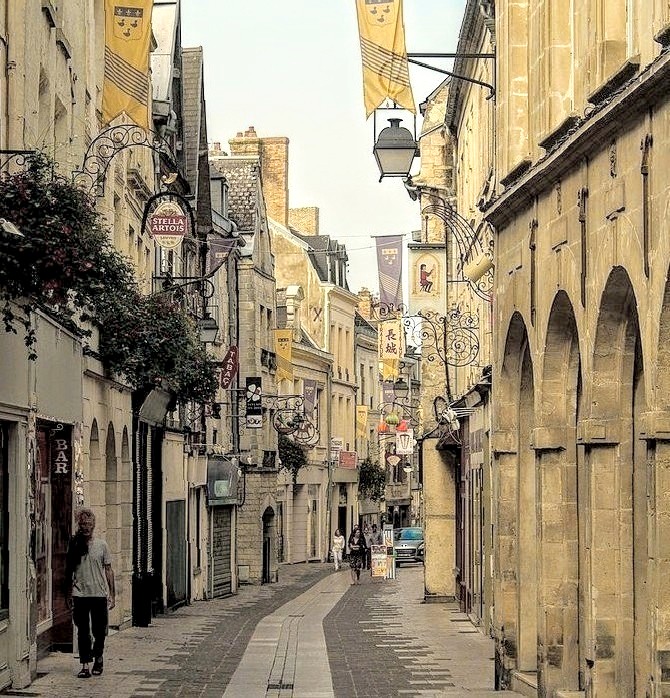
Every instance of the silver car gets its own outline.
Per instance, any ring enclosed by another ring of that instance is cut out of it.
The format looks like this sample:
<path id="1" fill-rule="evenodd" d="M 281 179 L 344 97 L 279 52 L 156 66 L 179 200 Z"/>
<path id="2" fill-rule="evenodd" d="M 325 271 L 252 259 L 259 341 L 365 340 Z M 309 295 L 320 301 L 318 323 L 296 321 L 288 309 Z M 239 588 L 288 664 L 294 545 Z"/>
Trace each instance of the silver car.
<path id="1" fill-rule="evenodd" d="M 409 528 L 394 529 L 394 549 L 396 561 L 396 566 L 400 566 L 404 562 L 424 562 L 424 536 L 423 529 L 419 527 L 413 527 Z"/>

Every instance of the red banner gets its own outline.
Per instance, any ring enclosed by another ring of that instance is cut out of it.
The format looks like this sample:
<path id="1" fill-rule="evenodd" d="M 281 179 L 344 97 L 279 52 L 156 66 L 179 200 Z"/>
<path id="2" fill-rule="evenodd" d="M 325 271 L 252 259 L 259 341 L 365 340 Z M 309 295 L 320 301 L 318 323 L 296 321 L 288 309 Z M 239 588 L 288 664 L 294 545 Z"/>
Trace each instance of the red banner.
<path id="1" fill-rule="evenodd" d="M 239 351 L 237 346 L 231 346 L 228 350 L 223 361 L 221 375 L 221 387 L 224 389 L 229 389 L 238 371 L 239 363 Z"/>

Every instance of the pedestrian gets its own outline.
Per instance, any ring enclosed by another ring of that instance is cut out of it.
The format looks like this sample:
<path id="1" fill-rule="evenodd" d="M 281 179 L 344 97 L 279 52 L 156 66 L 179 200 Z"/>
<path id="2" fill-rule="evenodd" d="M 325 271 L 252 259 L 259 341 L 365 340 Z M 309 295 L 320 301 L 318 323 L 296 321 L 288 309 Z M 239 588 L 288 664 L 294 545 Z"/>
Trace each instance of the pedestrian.
<path id="1" fill-rule="evenodd" d="M 333 539 L 332 548 L 335 570 L 337 572 L 342 564 L 342 558 L 345 545 L 345 539 L 340 530 L 341 529 L 336 529 Z"/>
<path id="2" fill-rule="evenodd" d="M 364 569 L 371 570 L 371 545 L 373 544 L 371 531 L 368 524 L 364 524 L 363 533 L 366 545 L 365 554 L 364 565 Z"/>
<path id="3" fill-rule="evenodd" d="M 76 626 L 81 669 L 77 675 L 80 679 L 103 674 L 103 653 L 108 624 L 108 613 L 115 605 L 115 586 L 109 547 L 103 539 L 94 537 L 95 516 L 90 509 L 82 508 L 76 513 L 77 529 L 68 546 L 66 578 L 68 586 L 68 605 L 72 606 L 73 621 Z M 89 670 L 89 664 L 93 660 L 92 670 Z M 91 648 L 91 633 L 93 637 L 93 645 Z"/>
<path id="4" fill-rule="evenodd" d="M 348 542 L 349 546 L 351 578 L 352 578 L 352 584 L 360 584 L 360 575 L 361 569 L 364 563 L 366 546 L 364 537 L 358 525 L 355 525 Z"/>

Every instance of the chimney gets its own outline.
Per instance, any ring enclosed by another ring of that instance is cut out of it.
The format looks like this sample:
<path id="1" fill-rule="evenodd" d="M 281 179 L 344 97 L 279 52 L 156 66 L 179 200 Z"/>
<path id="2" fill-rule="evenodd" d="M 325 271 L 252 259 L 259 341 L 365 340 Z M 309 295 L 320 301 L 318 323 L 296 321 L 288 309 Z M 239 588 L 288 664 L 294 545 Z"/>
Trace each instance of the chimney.
<path id="1" fill-rule="evenodd" d="M 260 157 L 261 153 L 261 142 L 257 135 L 254 127 L 250 126 L 244 133 L 238 132 L 235 138 L 229 140 L 230 149 L 231 155 L 255 155 Z"/>
<path id="2" fill-rule="evenodd" d="M 285 137 L 261 138 L 261 160 L 263 188 L 268 216 L 285 227 L 289 224 L 289 213 L 288 204 L 289 200 L 288 175 L 289 139 Z"/>
<path id="3" fill-rule="evenodd" d="M 319 207 L 304 207 L 302 208 L 290 208 L 288 214 L 290 227 L 296 229 L 298 232 L 309 235 L 319 235 Z"/>

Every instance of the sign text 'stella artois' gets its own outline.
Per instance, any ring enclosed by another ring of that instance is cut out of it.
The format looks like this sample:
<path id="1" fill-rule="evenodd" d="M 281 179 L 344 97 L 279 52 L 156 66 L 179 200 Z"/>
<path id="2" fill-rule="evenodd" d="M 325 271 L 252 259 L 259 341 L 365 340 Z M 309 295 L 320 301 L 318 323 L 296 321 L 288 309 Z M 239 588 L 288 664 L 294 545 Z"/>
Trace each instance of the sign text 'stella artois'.
<path id="1" fill-rule="evenodd" d="M 167 249 L 172 249 L 178 246 L 182 241 L 188 230 L 188 218 L 178 204 L 172 201 L 165 201 L 158 205 L 149 218 L 149 230 L 156 243 L 161 247 Z"/>

